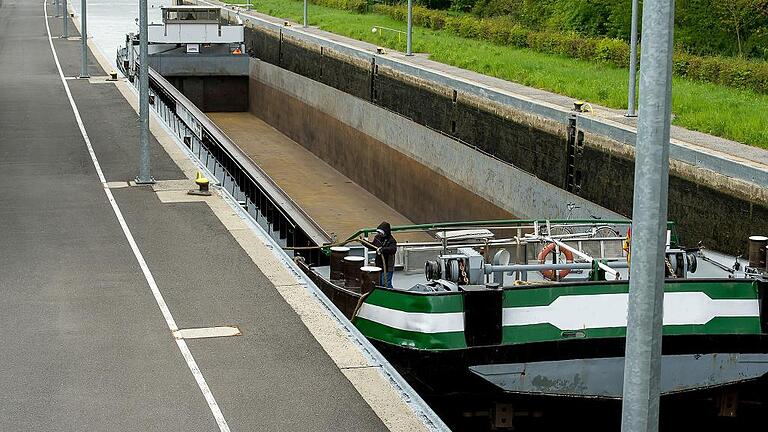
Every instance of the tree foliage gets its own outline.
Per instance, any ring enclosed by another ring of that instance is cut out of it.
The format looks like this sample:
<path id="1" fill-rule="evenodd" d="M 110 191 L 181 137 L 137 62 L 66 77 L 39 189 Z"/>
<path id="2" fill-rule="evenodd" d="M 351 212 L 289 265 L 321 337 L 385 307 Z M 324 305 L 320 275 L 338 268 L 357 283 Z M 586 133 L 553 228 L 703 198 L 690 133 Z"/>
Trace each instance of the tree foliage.
<path id="1" fill-rule="evenodd" d="M 506 16 L 515 24 L 535 31 L 552 31 L 629 40 L 631 21 L 631 0 L 415 0 L 420 4 L 433 9 L 450 9 L 454 11 L 471 12 L 478 17 L 485 18 Z M 724 55 L 768 59 L 768 0 L 676 0 L 675 40 L 679 50 L 697 55 Z"/>

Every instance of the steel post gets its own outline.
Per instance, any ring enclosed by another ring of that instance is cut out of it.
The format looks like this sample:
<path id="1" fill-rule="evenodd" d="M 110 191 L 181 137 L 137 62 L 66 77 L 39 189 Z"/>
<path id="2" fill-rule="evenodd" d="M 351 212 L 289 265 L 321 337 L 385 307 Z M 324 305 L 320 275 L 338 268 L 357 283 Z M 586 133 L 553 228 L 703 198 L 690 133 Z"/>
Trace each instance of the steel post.
<path id="1" fill-rule="evenodd" d="M 303 27 L 306 28 L 308 27 L 308 0 L 304 0 L 303 5 Z"/>
<path id="2" fill-rule="evenodd" d="M 150 167 L 149 126 L 149 99 L 148 58 L 148 21 L 147 0 L 140 0 L 139 4 L 140 28 L 140 45 L 139 90 L 140 95 L 139 100 L 140 113 L 139 114 L 139 125 L 140 129 L 139 140 L 139 174 L 135 180 L 137 184 L 151 184 L 155 181 L 151 176 Z"/>
<path id="3" fill-rule="evenodd" d="M 82 54 L 82 58 L 80 78 L 89 78 L 88 69 L 88 58 L 87 35 L 87 0 L 81 0 L 81 26 Z"/>
<path id="4" fill-rule="evenodd" d="M 631 30 L 630 51 L 629 75 L 628 86 L 628 106 L 626 116 L 629 117 L 636 117 L 637 115 L 635 110 L 636 102 L 636 93 L 637 79 L 636 75 L 637 69 L 637 36 L 639 0 L 632 0 Z"/>
<path id="5" fill-rule="evenodd" d="M 61 0 L 62 2 L 62 19 L 63 25 L 62 38 L 67 38 L 69 37 L 68 32 L 68 22 L 69 14 L 68 9 L 67 0 Z"/>
<path id="6" fill-rule="evenodd" d="M 56 8 L 55 17 L 60 17 L 61 15 L 61 0 L 54 0 L 54 1 Z"/>
<path id="7" fill-rule="evenodd" d="M 660 385 L 665 259 L 668 200 L 669 143 L 670 137 L 674 0 L 644 0 L 640 85 L 640 100 L 635 157 L 635 172 L 632 221 L 632 247 L 622 409 L 622 432 L 654 432 L 658 430 Z"/>
<path id="8" fill-rule="evenodd" d="M 413 0 L 408 0 L 407 9 L 407 44 L 406 55 L 410 56 L 413 55 L 412 48 L 412 41 L 413 21 L 412 17 L 413 7 Z"/>

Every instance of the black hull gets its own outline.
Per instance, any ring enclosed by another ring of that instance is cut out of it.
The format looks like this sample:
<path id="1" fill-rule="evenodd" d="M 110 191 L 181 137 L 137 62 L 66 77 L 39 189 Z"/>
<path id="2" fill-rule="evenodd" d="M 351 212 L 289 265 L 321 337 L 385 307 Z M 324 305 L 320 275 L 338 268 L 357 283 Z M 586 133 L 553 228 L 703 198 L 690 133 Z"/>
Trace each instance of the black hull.
<path id="1" fill-rule="evenodd" d="M 488 427 L 490 419 L 486 416 L 473 414 L 487 413 L 493 418 L 494 409 L 508 404 L 517 414 L 514 420 L 516 430 L 559 430 L 576 425 L 588 426 L 590 431 L 614 431 L 620 429 L 621 401 L 606 399 L 521 395 L 507 393 L 470 372 L 468 367 L 483 364 L 511 363 L 580 358 L 624 356 L 624 339 L 615 339 L 582 344 L 565 343 L 535 344 L 516 347 L 482 347 L 440 352 L 427 352 L 400 347 L 376 341 L 372 342 L 434 409 L 456 430 L 481 430 Z M 724 430 L 733 426 L 750 430 L 747 426 L 768 420 L 768 379 L 763 379 L 661 397 L 661 430 L 687 430 L 694 426 L 700 430 Z M 739 337 L 715 337 L 697 338 L 676 336 L 664 338 L 664 354 L 680 354 L 696 352 L 755 352 L 768 353 L 768 340 L 765 336 Z M 726 397 L 735 397 L 737 404 L 733 411 L 726 410 Z"/>
<path id="2" fill-rule="evenodd" d="M 621 400 L 574 397 L 536 396 L 507 393 L 471 372 L 470 367 L 479 365 L 612 357 L 624 357 L 624 338 L 600 339 L 569 340 L 519 345 L 498 345 L 473 347 L 459 350 L 429 351 L 397 346 L 371 339 L 374 345 L 454 430 L 495 430 L 491 425 L 497 416 L 496 411 L 505 407 L 516 412 L 512 420 L 516 430 L 554 430 L 587 428 L 591 431 L 615 431 L 620 428 Z M 661 397 L 661 430 L 673 431 L 694 427 L 699 430 L 724 430 L 732 428 L 751 431 L 750 424 L 768 421 L 768 379 L 761 379 Z M 664 355 L 720 353 L 768 353 L 768 335 L 697 336 L 666 336 L 663 341 Z M 352 319 L 361 300 L 361 294 L 333 284 L 315 272 L 302 259 L 296 259 L 299 266 L 348 319 Z M 736 409 L 726 409 L 731 400 L 737 400 Z"/>

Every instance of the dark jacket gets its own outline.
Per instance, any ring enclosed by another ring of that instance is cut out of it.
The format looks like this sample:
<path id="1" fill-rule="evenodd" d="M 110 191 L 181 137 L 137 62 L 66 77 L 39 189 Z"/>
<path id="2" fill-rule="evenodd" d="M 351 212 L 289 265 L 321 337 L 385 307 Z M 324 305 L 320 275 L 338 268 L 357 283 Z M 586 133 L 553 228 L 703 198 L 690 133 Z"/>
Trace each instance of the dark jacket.
<path id="1" fill-rule="evenodd" d="M 379 252 L 376 256 L 376 266 L 381 267 L 386 272 L 394 271 L 395 258 L 395 254 L 397 250 L 397 242 L 391 233 L 391 229 L 390 224 L 386 222 L 382 222 L 377 229 L 385 233 L 377 233 L 372 242 L 379 250 Z M 386 260 L 386 269 L 385 266 L 385 262 Z"/>

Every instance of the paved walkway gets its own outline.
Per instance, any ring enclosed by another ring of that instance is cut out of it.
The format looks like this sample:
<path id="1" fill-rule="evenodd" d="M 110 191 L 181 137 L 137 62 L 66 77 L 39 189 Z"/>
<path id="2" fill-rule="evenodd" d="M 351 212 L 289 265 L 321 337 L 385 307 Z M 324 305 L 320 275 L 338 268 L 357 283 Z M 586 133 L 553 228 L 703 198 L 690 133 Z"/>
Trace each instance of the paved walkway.
<path id="1" fill-rule="evenodd" d="M 127 186 L 138 170 L 136 113 L 121 93 L 128 84 L 66 78 L 104 177 L 97 172 L 52 55 L 42 0 L 0 0 L 0 292 L 0 430 L 71 431 L 195 431 L 230 430 L 273 431 L 374 431 L 421 428 L 376 369 L 363 362 L 360 352 L 347 349 L 345 361 L 332 356 L 350 341 L 333 336 L 342 333 L 267 248 L 218 196 L 185 203 L 190 167 L 182 170 L 156 139 L 152 139 L 153 174 L 159 181 L 155 188 Z M 176 340 L 170 330 L 237 324 L 243 336 Z M 80 39 L 57 39 L 52 39 L 65 77 L 78 75 Z M 313 318 L 325 339 L 317 341 L 318 329 L 305 327 L 305 317 Z M 90 63 L 90 74 L 95 77 L 107 75 L 96 62 Z M 61 33 L 60 19 L 49 19 L 53 36 Z M 379 397 L 391 414 L 370 401 Z M 302 320 L 295 312 L 303 307 Z"/>

